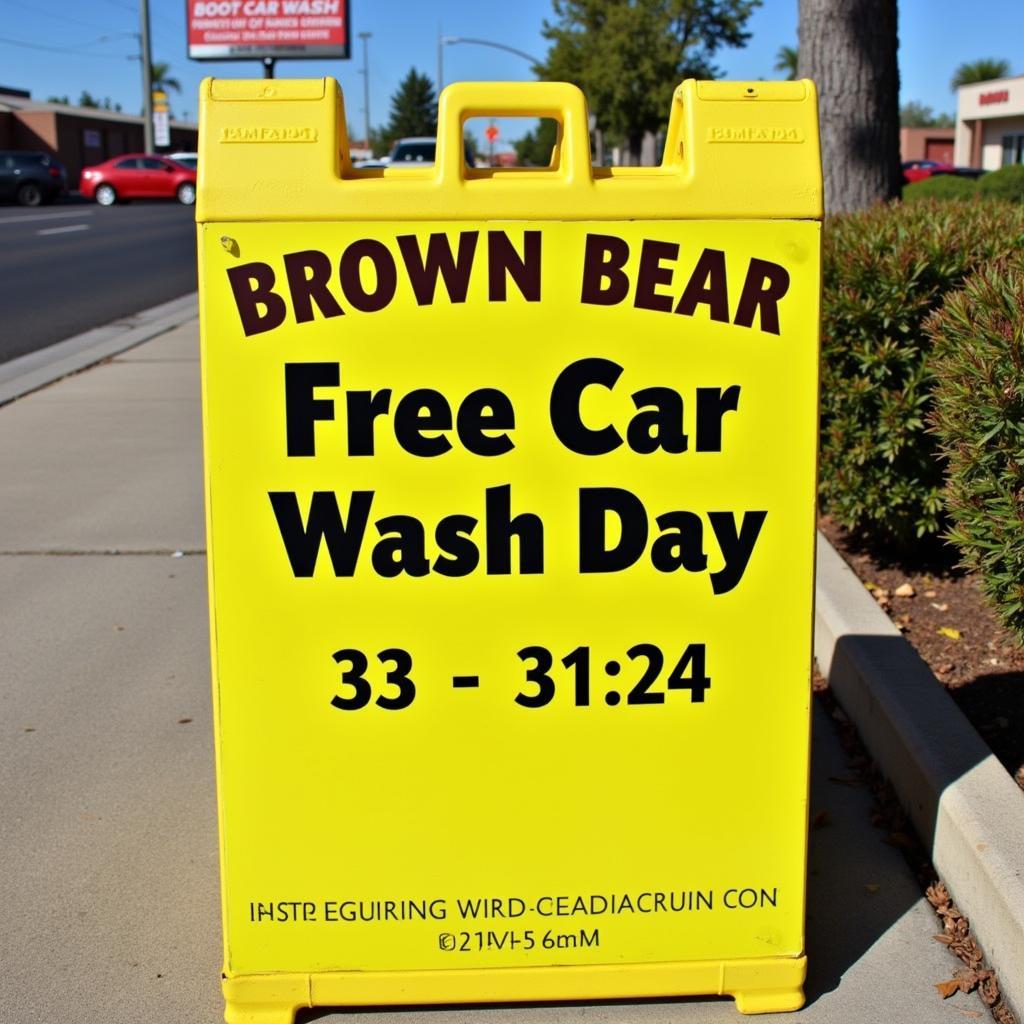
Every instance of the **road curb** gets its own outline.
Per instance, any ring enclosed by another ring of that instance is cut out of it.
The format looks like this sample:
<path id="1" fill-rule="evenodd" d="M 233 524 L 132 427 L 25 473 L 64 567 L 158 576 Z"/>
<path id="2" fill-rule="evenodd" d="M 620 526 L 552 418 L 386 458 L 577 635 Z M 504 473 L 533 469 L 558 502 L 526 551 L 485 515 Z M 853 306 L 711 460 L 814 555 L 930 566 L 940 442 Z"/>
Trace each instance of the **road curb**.
<path id="1" fill-rule="evenodd" d="M 927 666 L 824 536 L 818 533 L 814 653 L 834 695 L 857 728 L 867 748 L 893 786 L 961 912 L 970 918 L 972 930 L 998 975 L 1005 1000 L 1015 1008 L 1024 1008 L 1024 799 L 1024 795 Z"/>
<path id="2" fill-rule="evenodd" d="M 0 406 L 133 347 L 196 317 L 198 313 L 196 291 L 93 329 L 0 364 Z"/>

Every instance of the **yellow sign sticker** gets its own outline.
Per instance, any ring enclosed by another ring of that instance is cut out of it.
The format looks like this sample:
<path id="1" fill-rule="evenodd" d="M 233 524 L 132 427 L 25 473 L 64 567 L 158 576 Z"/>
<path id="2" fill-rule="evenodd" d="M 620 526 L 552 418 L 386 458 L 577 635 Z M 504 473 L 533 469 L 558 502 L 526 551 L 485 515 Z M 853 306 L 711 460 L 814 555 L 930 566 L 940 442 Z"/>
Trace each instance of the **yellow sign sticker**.
<path id="1" fill-rule="evenodd" d="M 222 223 L 201 225 L 207 465 L 228 974 L 416 971 L 800 958 L 803 944 L 816 423 L 819 224 L 813 221 Z"/>

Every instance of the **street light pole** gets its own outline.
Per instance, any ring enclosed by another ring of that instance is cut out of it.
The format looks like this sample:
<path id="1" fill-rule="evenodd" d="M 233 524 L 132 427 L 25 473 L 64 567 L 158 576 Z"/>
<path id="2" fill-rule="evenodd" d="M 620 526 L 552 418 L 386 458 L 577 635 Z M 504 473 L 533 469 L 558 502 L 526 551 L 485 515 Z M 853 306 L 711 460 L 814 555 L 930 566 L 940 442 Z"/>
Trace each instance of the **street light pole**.
<path id="1" fill-rule="evenodd" d="M 364 78 L 364 142 L 369 148 L 370 140 L 370 112 L 369 89 L 368 44 L 368 40 L 373 34 L 369 32 L 365 31 L 357 33 L 363 44 L 363 67 L 361 72 Z"/>
<path id="2" fill-rule="evenodd" d="M 144 134 L 144 149 L 146 153 L 153 153 L 154 147 L 153 103 L 152 94 L 152 70 L 148 0 L 140 0 L 139 4 L 140 18 L 140 59 L 142 66 L 142 71 Z"/>
<path id="3" fill-rule="evenodd" d="M 467 44 L 489 47 L 511 53 L 529 61 L 534 65 L 539 65 L 543 62 L 523 51 L 494 41 L 473 38 L 453 36 L 439 36 L 439 81 L 441 77 L 441 53 L 444 45 Z"/>

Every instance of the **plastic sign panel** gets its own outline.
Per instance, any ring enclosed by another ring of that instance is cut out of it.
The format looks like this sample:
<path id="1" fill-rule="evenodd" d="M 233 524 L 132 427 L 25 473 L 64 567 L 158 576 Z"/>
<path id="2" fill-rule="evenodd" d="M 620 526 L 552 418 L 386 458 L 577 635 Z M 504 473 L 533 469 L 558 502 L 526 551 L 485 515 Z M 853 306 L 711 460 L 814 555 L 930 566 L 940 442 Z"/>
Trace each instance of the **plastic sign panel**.
<path id="1" fill-rule="evenodd" d="M 818 347 L 820 174 L 811 83 L 686 83 L 678 89 L 662 168 L 592 172 L 583 98 L 571 85 L 457 84 L 443 94 L 436 166 L 359 172 L 349 166 L 339 92 L 332 81 L 272 83 L 204 83 L 199 230 L 214 682 L 218 755 L 228 1020 L 288 1021 L 297 1006 L 732 994 L 743 1012 L 793 1009 L 802 1004 Z M 464 168 L 460 127 L 467 116 L 557 116 L 564 131 L 551 169 L 505 172 Z"/>
<path id="2" fill-rule="evenodd" d="M 187 0 L 186 7 L 189 58 L 197 60 L 286 58 L 349 59 L 351 46 L 349 0 Z"/>
<path id="3" fill-rule="evenodd" d="M 153 90 L 152 97 L 154 140 L 154 144 L 159 147 L 165 147 L 170 145 L 170 114 L 167 94 L 163 91 Z"/>

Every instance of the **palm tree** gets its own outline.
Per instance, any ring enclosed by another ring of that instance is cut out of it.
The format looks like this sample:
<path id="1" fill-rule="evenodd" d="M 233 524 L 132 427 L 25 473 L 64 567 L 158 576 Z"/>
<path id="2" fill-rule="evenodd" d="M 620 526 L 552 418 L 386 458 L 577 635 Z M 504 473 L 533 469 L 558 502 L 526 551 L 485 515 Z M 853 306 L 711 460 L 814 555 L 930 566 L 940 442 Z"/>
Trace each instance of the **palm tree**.
<path id="1" fill-rule="evenodd" d="M 951 82 L 951 88 L 954 92 L 961 86 L 1007 77 L 1010 72 L 1010 63 L 1005 60 L 988 58 L 961 64 L 956 70 Z"/>
<path id="2" fill-rule="evenodd" d="M 777 52 L 774 70 L 780 72 L 785 72 L 787 80 L 795 80 L 797 77 L 798 55 L 798 51 L 796 47 L 786 46 L 781 46 Z"/>
<path id="3" fill-rule="evenodd" d="M 171 90 L 181 93 L 181 86 L 178 79 L 170 75 L 170 67 L 168 63 L 164 62 L 151 62 L 151 84 L 153 89 L 166 92 Z"/>

